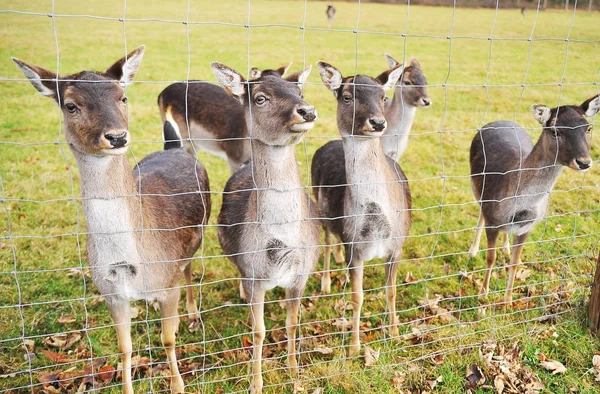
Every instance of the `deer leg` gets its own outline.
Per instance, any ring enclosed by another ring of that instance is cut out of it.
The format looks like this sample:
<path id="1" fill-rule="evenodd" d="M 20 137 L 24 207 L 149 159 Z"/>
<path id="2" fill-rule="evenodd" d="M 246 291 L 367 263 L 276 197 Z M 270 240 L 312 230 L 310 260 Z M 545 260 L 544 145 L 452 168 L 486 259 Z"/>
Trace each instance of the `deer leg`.
<path id="1" fill-rule="evenodd" d="M 185 266 L 184 270 L 184 274 L 186 285 L 186 308 L 188 316 L 190 323 L 188 328 L 190 332 L 194 332 L 198 330 L 199 326 L 200 319 L 198 313 L 198 309 L 194 298 L 192 285 L 192 281 L 191 260 L 190 263 Z"/>
<path id="2" fill-rule="evenodd" d="M 240 299 L 246 302 L 247 298 L 244 288 L 243 281 L 240 281 L 239 287 Z"/>
<path id="3" fill-rule="evenodd" d="M 485 220 L 482 214 L 480 214 L 480 215 L 476 229 L 475 237 L 470 248 L 467 254 L 471 257 L 476 257 L 479 250 L 480 241 L 481 237 L 485 224 Z"/>
<path id="4" fill-rule="evenodd" d="M 525 242 L 528 237 L 529 233 L 519 235 L 514 235 L 513 242 L 513 249 L 511 257 L 510 264 L 508 268 L 508 278 L 507 287 L 504 299 L 505 306 L 510 306 L 512 303 L 512 295 L 513 291 L 516 267 L 522 263 L 521 259 L 521 255 L 523 247 Z"/>
<path id="5" fill-rule="evenodd" d="M 488 249 L 486 253 L 486 259 L 487 267 L 483 284 L 481 289 L 479 293 L 480 298 L 488 297 L 487 296 L 489 293 L 489 286 L 491 274 L 492 269 L 496 259 L 496 244 L 499 230 L 495 228 L 486 228 L 486 233 L 487 239 Z"/>
<path id="6" fill-rule="evenodd" d="M 343 249 L 343 245 L 340 243 L 336 243 L 333 247 L 334 251 L 335 252 L 333 252 L 336 263 L 341 265 L 345 263 L 344 253 Z"/>
<path id="7" fill-rule="evenodd" d="M 287 311 L 286 324 L 286 328 L 288 340 L 288 364 L 291 369 L 298 370 L 296 342 L 296 338 L 298 327 L 298 319 L 300 304 L 300 297 L 303 291 L 296 289 L 286 289 L 286 307 Z"/>
<path id="8" fill-rule="evenodd" d="M 253 339 L 252 382 L 251 393 L 256 394 L 261 394 L 263 386 L 262 369 L 262 355 L 263 345 L 266 333 L 264 321 L 264 301 L 265 291 L 259 287 L 253 284 L 251 280 L 244 280 L 244 291 L 249 298 L 251 321 L 253 333 Z"/>
<path id="9" fill-rule="evenodd" d="M 393 257 L 392 261 L 388 262 L 385 266 L 386 276 L 386 293 L 389 318 L 390 318 L 390 335 L 395 337 L 399 335 L 399 330 L 398 326 L 399 322 L 396 312 L 396 297 L 397 289 L 396 285 L 397 281 L 397 273 L 399 266 L 398 262 L 400 257 L 399 255 Z"/>
<path id="10" fill-rule="evenodd" d="M 510 257 L 511 253 L 510 248 L 509 234 L 507 233 L 503 233 L 503 239 L 502 252 L 505 257 Z"/>
<path id="11" fill-rule="evenodd" d="M 179 322 L 178 311 L 178 301 L 180 297 L 180 292 L 178 288 L 168 290 L 166 298 L 160 302 L 161 320 L 161 340 L 166 352 L 168 365 L 170 372 L 170 383 L 171 393 L 184 393 L 184 383 L 182 378 L 178 369 L 177 360 L 175 351 L 176 333 L 178 329 Z"/>
<path id="12" fill-rule="evenodd" d="M 331 277 L 330 268 L 331 246 L 333 239 L 333 235 L 329 229 L 325 228 L 325 234 L 324 259 L 324 267 L 321 280 L 321 292 L 327 294 L 331 292 Z"/>
<path id="13" fill-rule="evenodd" d="M 352 326 L 351 341 L 349 349 L 349 356 L 355 356 L 359 354 L 360 350 L 360 315 L 364 297 L 363 292 L 363 261 L 352 258 L 350 266 L 350 278 L 352 289 L 352 305 L 353 309 Z"/>
<path id="14" fill-rule="evenodd" d="M 114 322 L 117 335 L 118 347 L 123 368 L 122 375 L 122 394 L 134 394 L 132 383 L 131 358 L 132 354 L 131 325 L 131 314 L 129 301 L 111 301 L 108 304 L 109 311 Z"/>

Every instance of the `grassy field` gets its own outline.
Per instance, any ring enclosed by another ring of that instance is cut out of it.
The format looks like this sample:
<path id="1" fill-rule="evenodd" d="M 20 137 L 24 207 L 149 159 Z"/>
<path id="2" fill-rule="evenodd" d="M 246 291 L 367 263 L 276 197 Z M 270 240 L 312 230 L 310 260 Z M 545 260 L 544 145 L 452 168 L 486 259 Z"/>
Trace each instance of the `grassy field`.
<path id="1" fill-rule="evenodd" d="M 244 72 L 250 67 L 275 68 L 293 61 L 292 72 L 324 59 L 348 75 L 359 73 L 374 76 L 386 69 L 385 51 L 398 59 L 418 58 L 428 79 L 432 108 L 418 111 L 408 150 L 400 162 L 411 183 L 414 210 L 413 225 L 399 273 L 399 306 L 403 337 L 390 339 L 381 328 L 386 322 L 383 269 L 377 261 L 365 270 L 364 344 L 382 353 L 374 366 L 366 369 L 364 359 L 344 357 L 348 336 L 340 332 L 350 291 L 340 266 L 330 296 L 320 296 L 318 272 L 309 281 L 302 309 L 300 376 L 293 376 L 285 370 L 283 290 L 277 289 L 268 296 L 265 383 L 267 392 L 292 392 L 298 379 L 306 392 L 339 393 L 427 392 L 440 375 L 433 393 L 464 392 L 468 365 L 480 364 L 488 380 L 472 392 L 494 392 L 494 372 L 478 356 L 483 340 L 518 344 L 520 363 L 542 379 L 548 393 L 597 393 L 598 386 L 589 370 L 600 343 L 586 330 L 585 305 L 598 251 L 600 212 L 599 136 L 594 133 L 592 155 L 597 164 L 584 175 L 566 169 L 557 182 L 546 219 L 533 232 L 523 254 L 526 269 L 517 283 L 516 297 L 523 300 L 506 313 L 483 305 L 476 297 L 485 264 L 483 254 L 472 260 L 466 256 L 480 212 L 469 187 L 468 148 L 477 127 L 498 119 L 518 121 L 536 139 L 540 131 L 528 108 L 533 104 L 579 104 L 599 91 L 600 50 L 598 13 L 529 12 L 524 19 L 517 10 L 461 9 L 340 3 L 333 31 L 326 28 L 325 3 L 294 1 L 253 1 L 186 2 L 63 1 L 59 2 L 0 0 L 0 13 L 0 332 L 0 392 L 30 392 L 29 386 L 52 391 L 43 381 L 60 370 L 64 392 L 77 390 L 83 379 L 76 374 L 106 361 L 105 375 L 95 377 L 103 392 L 120 392 L 119 381 L 110 374 L 118 362 L 116 339 L 106 307 L 90 279 L 77 270 L 85 270 L 85 224 L 79 199 L 79 177 L 74 160 L 64 141 L 59 111 L 53 102 L 37 94 L 10 60 L 11 56 L 67 74 L 86 69 L 103 69 L 142 43 L 148 47 L 135 83 L 128 88 L 130 129 L 134 140 L 130 151 L 131 163 L 162 147 L 157 95 L 170 83 L 188 78 L 215 81 L 208 64 L 217 60 Z M 178 350 L 188 389 L 193 392 L 244 392 L 248 386 L 248 308 L 238 299 L 237 271 L 221 254 L 215 228 L 210 226 L 194 269 L 204 326 L 197 332 L 188 332 L 184 317 L 178 337 Z M 150 305 L 139 303 L 132 335 L 140 364 L 151 362 L 154 377 L 145 366 L 138 369 L 138 392 L 167 390 L 159 331 L 159 313 Z M 313 70 L 304 97 L 318 109 L 319 120 L 296 152 L 307 187 L 310 183 L 309 163 L 316 148 L 337 136 L 334 99 Z M 201 152 L 198 157 L 208 170 L 213 196 L 212 224 L 216 223 L 222 191 L 229 174 L 226 162 Z M 494 273 L 491 298 L 501 298 L 506 281 L 503 268 Z M 561 361 L 568 370 L 554 376 L 539 365 L 544 358 Z M 47 339 L 66 332 L 75 342 L 52 347 Z"/>

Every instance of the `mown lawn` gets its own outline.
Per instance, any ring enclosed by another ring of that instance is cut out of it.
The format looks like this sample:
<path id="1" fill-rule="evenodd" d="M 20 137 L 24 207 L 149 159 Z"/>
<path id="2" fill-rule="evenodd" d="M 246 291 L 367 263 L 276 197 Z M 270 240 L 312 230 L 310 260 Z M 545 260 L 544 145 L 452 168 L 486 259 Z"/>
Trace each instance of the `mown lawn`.
<path id="1" fill-rule="evenodd" d="M 409 179 L 413 197 L 413 225 L 399 273 L 399 303 L 403 338 L 389 338 L 381 326 L 386 324 L 383 269 L 377 261 L 365 271 L 364 344 L 382 353 L 373 367 L 365 368 L 364 358 L 350 359 L 344 356 L 349 337 L 339 331 L 343 320 L 352 314 L 346 307 L 350 289 L 339 265 L 331 296 L 319 296 L 319 273 L 310 278 L 301 313 L 301 374 L 295 377 L 285 370 L 283 290 L 272 291 L 266 311 L 268 332 L 265 367 L 266 392 L 293 392 L 295 380 L 308 392 L 320 388 L 322 393 L 374 393 L 430 390 L 430 382 L 442 375 L 433 392 L 451 393 L 464 391 L 466 366 L 482 363 L 478 350 L 485 339 L 509 346 L 518 341 L 520 362 L 540 377 L 549 393 L 594 393 L 599 387 L 589 370 L 600 343 L 586 331 L 585 308 L 598 249 L 600 212 L 599 137 L 594 133 L 592 155 L 597 164 L 584 175 L 566 169 L 556 183 L 547 217 L 533 232 L 523 253 L 524 266 L 515 296 L 522 301 L 506 312 L 485 305 L 476 298 L 485 263 L 483 253 L 473 260 L 466 257 L 479 213 L 469 183 L 468 148 L 476 129 L 491 121 L 503 119 L 519 122 L 536 138 L 541 130 L 529 111 L 531 104 L 578 104 L 600 91 L 600 26 L 597 13 L 548 11 L 521 16 L 520 11 L 340 3 L 333 31 L 326 28 L 325 3 L 294 1 L 155 2 L 3 0 L 0 6 L 0 236 L 0 392 L 28 392 L 55 371 L 74 377 L 94 362 L 116 367 L 118 360 L 116 340 L 107 309 L 90 279 L 72 270 L 85 270 L 85 224 L 79 200 L 79 174 L 61 131 L 60 114 L 54 103 L 36 93 L 10 60 L 11 56 L 67 74 L 85 69 L 103 69 L 142 43 L 148 47 L 135 83 L 128 88 L 132 163 L 163 145 L 156 97 L 169 83 L 187 79 L 215 80 L 208 64 L 217 60 L 244 72 L 250 67 L 275 68 L 293 61 L 292 72 L 323 59 L 349 75 L 359 73 L 375 76 L 386 69 L 385 51 L 400 60 L 417 57 L 428 79 L 433 107 L 418 112 L 407 152 L 400 162 Z M 237 270 L 222 256 L 214 227 L 210 225 L 194 268 L 203 324 L 199 332 L 189 333 L 183 317 L 178 340 L 178 350 L 188 389 L 193 392 L 244 392 L 248 386 L 248 309 L 238 298 Z M 160 346 L 159 313 L 150 305 L 139 303 L 132 336 L 139 361 L 152 363 L 155 377 L 150 379 L 147 367 L 140 367 L 138 392 L 167 390 L 169 381 L 161 376 L 165 355 Z M 314 70 L 305 89 L 305 99 L 316 107 L 320 118 L 296 152 L 306 184 L 310 185 L 309 164 L 315 149 L 336 136 L 335 101 Z M 229 174 L 226 162 L 202 152 L 197 157 L 208 169 L 213 197 L 212 225 L 216 223 L 222 191 Z M 119 381 L 108 372 L 96 378 L 96 387 L 104 392 L 119 392 Z M 70 348 L 49 346 L 47 338 L 61 333 L 81 336 Z M 492 282 L 492 300 L 503 296 L 506 278 L 501 262 Z M 568 367 L 565 373 L 553 376 L 539 365 L 543 355 Z M 478 393 L 493 392 L 494 378 L 488 371 L 486 386 L 473 389 Z M 83 378 L 63 382 L 65 391 L 77 389 Z"/>

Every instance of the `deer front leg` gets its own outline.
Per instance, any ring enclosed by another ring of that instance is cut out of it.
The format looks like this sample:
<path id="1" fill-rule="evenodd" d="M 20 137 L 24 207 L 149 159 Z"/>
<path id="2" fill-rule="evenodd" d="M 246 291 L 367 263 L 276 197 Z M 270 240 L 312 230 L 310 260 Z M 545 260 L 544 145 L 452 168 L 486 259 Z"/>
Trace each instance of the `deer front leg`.
<path id="1" fill-rule="evenodd" d="M 359 354 L 360 350 L 360 316 L 364 297 L 363 292 L 363 262 L 352 258 L 349 270 L 350 268 L 350 278 L 352 289 L 352 305 L 353 309 L 352 326 L 351 341 L 349 349 L 349 356 L 355 356 Z"/>
<path id="2" fill-rule="evenodd" d="M 392 258 L 392 260 L 385 265 L 386 277 L 386 294 L 389 318 L 390 320 L 390 335 L 395 337 L 399 335 L 399 330 L 398 326 L 399 322 L 396 312 L 396 299 L 397 289 L 396 285 L 397 281 L 397 273 L 399 266 L 399 262 L 400 257 L 399 255 Z"/>
<path id="3" fill-rule="evenodd" d="M 179 325 L 178 308 L 178 302 L 180 294 L 179 288 L 169 290 L 166 297 L 160 304 L 162 333 L 161 334 L 161 340 L 167 356 L 167 362 L 169 367 L 171 378 L 170 385 L 171 393 L 175 394 L 184 392 L 184 383 L 182 378 L 178 369 L 175 347 L 176 339 L 176 333 Z"/>
<path id="4" fill-rule="evenodd" d="M 264 321 L 264 290 L 255 285 L 249 280 L 244 280 L 243 283 L 246 296 L 249 297 L 251 319 L 253 334 L 253 349 L 252 372 L 252 382 L 251 393 L 256 394 L 261 394 L 263 386 L 262 369 L 262 352 L 266 331 Z"/>
<path id="5" fill-rule="evenodd" d="M 194 332 L 198 330 L 200 326 L 200 319 L 198 313 L 198 309 L 194 298 L 192 284 L 192 280 L 191 261 L 184 267 L 184 273 L 186 285 L 186 308 L 188 316 L 190 323 L 188 327 L 190 332 Z"/>
<path id="6" fill-rule="evenodd" d="M 522 263 L 521 259 L 521 255 L 524 245 L 524 244 L 530 234 L 528 233 L 520 235 L 514 235 L 513 242 L 513 249 L 511 257 L 510 264 L 508 268 L 508 279 L 506 291 L 504 298 L 505 307 L 512 305 L 512 294 L 513 292 L 516 267 Z"/>
<path id="7" fill-rule="evenodd" d="M 479 293 L 480 298 L 484 298 L 488 296 L 489 292 L 489 287 L 492 269 L 496 259 L 496 244 L 499 231 L 494 228 L 486 228 L 486 232 L 488 249 L 486 253 L 486 259 L 487 267 L 483 284 L 481 289 Z"/>
<path id="8" fill-rule="evenodd" d="M 470 248 L 467 254 L 471 257 L 476 257 L 479 250 L 480 241 L 481 237 L 485 224 L 485 219 L 484 219 L 482 214 L 480 214 L 480 215 L 476 229 L 475 237 Z"/>
<path id="9" fill-rule="evenodd" d="M 286 327 L 288 342 L 288 364 L 290 368 L 297 372 L 298 368 L 296 342 L 296 338 L 298 326 L 298 319 L 300 304 L 300 297 L 302 293 L 302 290 L 292 289 L 286 289 L 286 308 L 287 312 L 286 323 Z"/>
<path id="10" fill-rule="evenodd" d="M 509 257 L 511 254 L 510 247 L 509 234 L 507 233 L 503 233 L 503 239 L 502 252 L 505 257 Z"/>
<path id="11" fill-rule="evenodd" d="M 118 347 L 123 368 L 122 375 L 122 394 L 134 394 L 132 384 L 131 361 L 132 352 L 131 327 L 131 313 L 129 301 L 107 301 L 109 310 L 115 326 L 117 337 Z"/>
<path id="12" fill-rule="evenodd" d="M 323 271 L 321 279 L 321 293 L 327 294 L 331 292 L 331 278 L 330 267 L 331 249 L 332 249 L 331 245 L 333 240 L 333 236 L 330 230 L 325 227 L 325 234 L 324 243 L 325 241 L 324 250 L 324 264 Z"/>

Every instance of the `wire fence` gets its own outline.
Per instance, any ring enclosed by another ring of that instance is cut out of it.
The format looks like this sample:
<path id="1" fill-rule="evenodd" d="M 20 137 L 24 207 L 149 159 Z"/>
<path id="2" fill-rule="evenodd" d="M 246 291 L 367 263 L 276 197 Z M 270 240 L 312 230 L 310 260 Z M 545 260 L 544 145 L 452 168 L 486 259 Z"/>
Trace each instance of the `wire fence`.
<path id="1" fill-rule="evenodd" d="M 127 156 L 132 167 L 148 154 L 163 148 L 162 123 L 156 103 L 159 93 L 172 83 L 201 79 L 215 84 L 209 62 L 220 61 L 248 76 L 251 68 L 274 69 L 293 60 L 292 73 L 313 65 L 313 72 L 303 88 L 304 99 L 319 111 L 315 126 L 295 148 L 303 191 L 314 197 L 309 165 L 318 147 L 338 138 L 335 99 L 315 73 L 318 59 L 332 63 L 346 75 L 364 74 L 375 77 L 387 69 L 384 53 L 390 53 L 406 65 L 414 55 L 422 66 L 432 107 L 417 109 L 406 152 L 399 160 L 412 192 L 412 226 L 403 249 L 396 288 L 399 336 L 390 335 L 383 259 L 365 262 L 364 301 L 360 323 L 361 354 L 349 355 L 353 292 L 346 263 L 331 263 L 331 294 L 322 293 L 323 252 L 302 294 L 298 332 L 299 370 L 287 367 L 286 294 L 280 287 L 268 292 L 265 303 L 266 334 L 262 360 L 265 392 L 307 392 L 416 391 L 420 383 L 394 383 L 398 373 L 420 373 L 426 379 L 451 356 L 475 354 L 484 341 L 510 342 L 530 339 L 579 322 L 588 294 L 600 237 L 600 176 L 594 166 L 584 174 L 565 169 L 550 194 L 550 206 L 524 246 L 523 263 L 517 267 L 513 303 L 506 309 L 501 304 L 506 288 L 508 259 L 499 252 L 487 298 L 478 296 L 486 270 L 484 246 L 475 258 L 468 255 L 481 209 L 471 190 L 469 146 L 478 129 L 492 121 L 505 119 L 520 123 L 536 142 L 541 130 L 528 109 L 532 104 L 577 105 L 600 92 L 600 41 L 596 15 L 576 8 L 565 12 L 544 13 L 539 2 L 526 14 L 498 7 L 484 10 L 353 2 L 335 3 L 337 14 L 328 22 L 325 3 L 304 1 L 203 3 L 141 4 L 117 0 L 101 5 L 84 2 L 53 2 L 4 3 L 0 8 L 3 38 L 0 78 L 4 111 L 0 133 L 0 302 L 0 393 L 121 392 L 123 369 L 113 321 L 104 298 L 92 280 L 86 249 L 87 226 L 82 204 L 95 198 L 80 197 L 81 175 L 65 138 L 63 112 L 35 93 L 27 79 L 9 62 L 11 55 L 64 76 L 85 69 L 103 70 L 142 43 L 147 50 L 134 82 L 127 87 L 129 128 L 133 139 Z M 230 173 L 227 163 L 200 146 L 214 138 L 203 135 L 192 148 L 208 173 L 212 203 L 210 219 L 202 229 L 203 240 L 192 262 L 194 298 L 198 304 L 198 322 L 194 322 L 181 296 L 178 312 L 180 321 L 175 352 L 187 392 L 247 392 L 252 383 L 253 334 L 248 305 L 239 295 L 240 274 L 222 250 L 217 237 L 219 213 Z M 161 316 L 157 301 L 132 301 L 133 383 L 136 392 L 169 392 L 169 367 L 161 339 Z M 591 157 L 597 167 L 597 138 L 593 132 Z M 384 187 L 387 181 L 372 179 L 371 188 Z M 158 259 L 146 264 L 170 263 Z"/>

